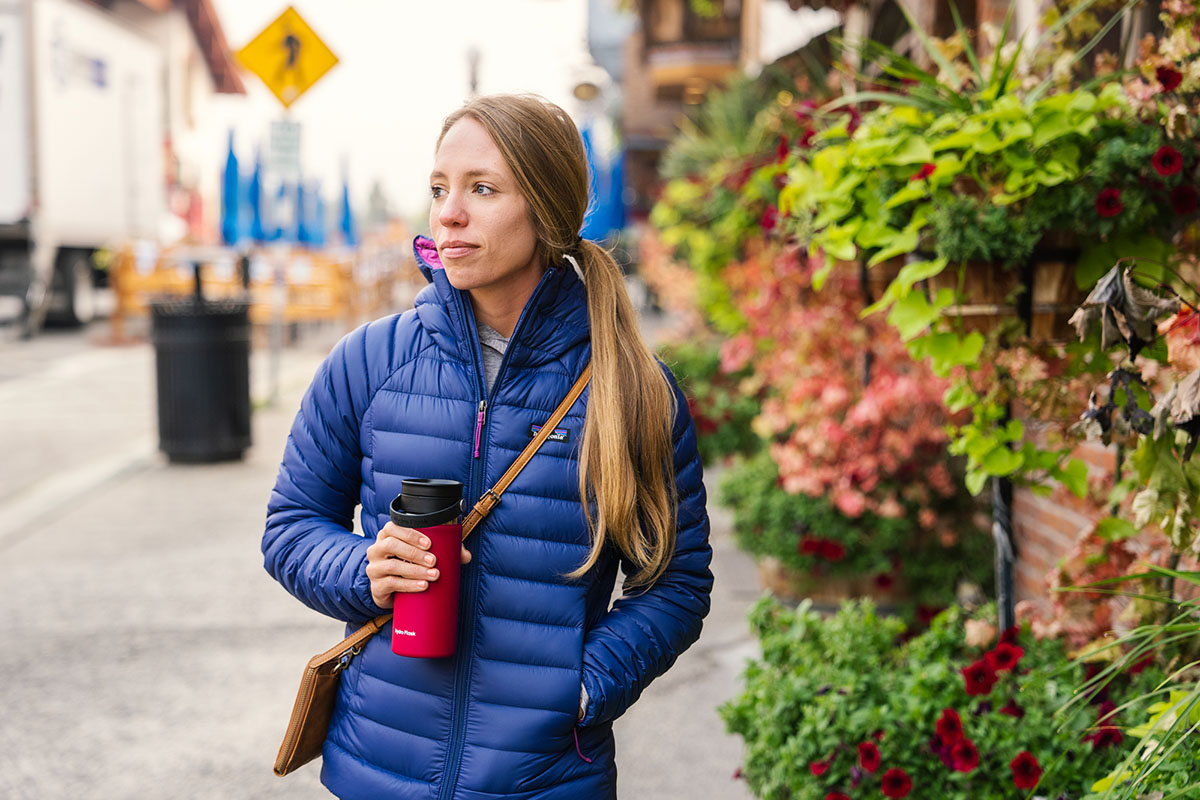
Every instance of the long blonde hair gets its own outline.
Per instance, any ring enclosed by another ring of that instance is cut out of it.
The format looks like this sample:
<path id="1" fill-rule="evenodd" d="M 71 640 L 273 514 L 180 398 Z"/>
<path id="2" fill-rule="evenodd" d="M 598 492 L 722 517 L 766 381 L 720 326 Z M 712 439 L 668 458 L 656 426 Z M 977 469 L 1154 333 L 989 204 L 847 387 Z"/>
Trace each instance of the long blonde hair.
<path id="1" fill-rule="evenodd" d="M 593 543 L 586 561 L 567 577 L 578 578 L 596 564 L 609 540 L 638 568 L 626 583 L 631 586 L 648 586 L 663 574 L 674 550 L 676 505 L 672 437 L 676 398 L 661 368 L 642 336 L 618 265 L 604 247 L 578 238 L 588 203 L 588 176 L 585 152 L 577 127 L 561 108 L 535 95 L 494 95 L 475 98 L 446 118 L 437 144 L 463 116 L 476 120 L 486 129 L 519 183 L 537 238 L 537 251 L 544 263 L 566 267 L 565 256 L 574 256 L 584 276 L 591 335 L 593 373 L 579 460 L 579 487 Z"/>

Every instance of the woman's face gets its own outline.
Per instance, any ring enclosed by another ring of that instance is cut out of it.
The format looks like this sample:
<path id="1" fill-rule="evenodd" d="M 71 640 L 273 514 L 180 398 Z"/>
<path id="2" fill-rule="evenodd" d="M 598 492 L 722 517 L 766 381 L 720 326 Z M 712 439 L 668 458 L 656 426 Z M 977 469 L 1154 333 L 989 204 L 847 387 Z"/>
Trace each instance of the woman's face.
<path id="1" fill-rule="evenodd" d="M 447 131 L 436 154 L 430 182 L 432 197 L 430 228 L 449 281 L 455 288 L 488 295 L 512 294 L 517 302 L 523 303 L 534 290 L 545 268 L 535 257 L 536 238 L 525 200 L 511 171 L 485 128 L 473 118 L 463 117 Z"/>

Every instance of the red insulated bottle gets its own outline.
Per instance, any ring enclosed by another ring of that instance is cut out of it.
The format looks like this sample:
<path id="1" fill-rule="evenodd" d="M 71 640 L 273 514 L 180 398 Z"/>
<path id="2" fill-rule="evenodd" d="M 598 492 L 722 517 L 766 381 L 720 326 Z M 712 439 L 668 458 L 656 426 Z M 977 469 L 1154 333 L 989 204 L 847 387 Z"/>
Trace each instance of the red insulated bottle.
<path id="1" fill-rule="evenodd" d="M 402 481 L 400 494 L 390 504 L 390 517 L 395 525 L 419 530 L 429 538 L 439 574 L 438 580 L 430 581 L 425 591 L 412 593 L 395 593 L 394 598 L 394 614 L 391 625 L 392 651 L 401 656 L 433 658 L 452 656 L 456 649 L 462 538 L 461 513 L 463 486 L 459 481 L 432 479 L 407 479 Z"/>

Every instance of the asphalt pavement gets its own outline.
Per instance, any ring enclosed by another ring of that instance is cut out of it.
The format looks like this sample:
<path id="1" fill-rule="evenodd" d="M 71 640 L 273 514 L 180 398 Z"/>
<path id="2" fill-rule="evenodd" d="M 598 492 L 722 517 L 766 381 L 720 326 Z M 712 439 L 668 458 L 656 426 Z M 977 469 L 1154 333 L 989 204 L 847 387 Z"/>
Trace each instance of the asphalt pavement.
<path id="1" fill-rule="evenodd" d="M 314 331 L 284 350 L 276 373 L 264 349 L 252 354 L 253 444 L 241 461 L 202 465 L 172 465 L 157 451 L 153 349 L 148 343 L 102 344 L 106 331 L 101 323 L 82 333 L 51 332 L 33 341 L 0 340 L 0 573 L 0 798 L 11 800 L 162 798 L 326 798 L 316 762 L 281 780 L 270 772 L 304 662 L 341 638 L 342 626 L 303 607 L 264 573 L 259 546 L 267 499 L 300 396 L 339 331 Z M 758 594 L 753 564 L 733 546 L 727 514 L 712 504 L 715 583 L 712 610 L 700 639 L 616 726 L 620 797 L 654 800 L 739 800 L 750 796 L 733 774 L 740 763 L 741 741 L 726 734 L 715 708 L 737 691 L 737 676 L 755 650 L 744 616 Z"/>

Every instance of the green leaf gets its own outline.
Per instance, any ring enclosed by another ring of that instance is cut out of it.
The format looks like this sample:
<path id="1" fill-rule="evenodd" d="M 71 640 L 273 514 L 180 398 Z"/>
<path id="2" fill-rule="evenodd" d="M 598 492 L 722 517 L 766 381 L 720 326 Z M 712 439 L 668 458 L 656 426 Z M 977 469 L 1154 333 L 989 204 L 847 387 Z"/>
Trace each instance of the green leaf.
<path id="1" fill-rule="evenodd" d="M 934 161 L 933 152 L 923 134 L 919 135 L 910 135 L 903 138 L 897 147 L 890 148 L 887 156 L 879 160 L 879 164 L 888 165 L 903 166 L 923 164 Z"/>
<path id="2" fill-rule="evenodd" d="M 978 470 L 968 470 L 965 476 L 965 483 L 967 488 L 971 495 L 978 496 L 983 489 L 989 477 L 989 473 Z"/>
<path id="3" fill-rule="evenodd" d="M 894 302 L 888 317 L 888 322 L 898 330 L 903 340 L 907 341 L 919 335 L 939 318 L 942 310 L 953 303 L 953 290 L 944 289 L 939 292 L 931 305 L 921 292 L 912 292 Z"/>
<path id="4" fill-rule="evenodd" d="M 958 381 L 951 385 L 945 392 L 943 396 L 943 403 L 951 413 L 956 413 L 971 406 L 978 400 L 978 396 L 967 381 Z"/>
<path id="5" fill-rule="evenodd" d="M 980 463 L 982 468 L 992 475 L 1002 476 L 1011 474 L 1020 468 L 1024 462 L 1022 454 L 1011 450 L 1005 446 L 1001 445 L 991 450 L 982 458 Z"/>
<path id="6" fill-rule="evenodd" d="M 977 120 L 969 120 L 963 124 L 959 130 L 940 140 L 932 143 L 931 148 L 934 152 L 950 149 L 963 150 L 972 148 L 976 142 L 984 132 L 989 130 L 989 126 Z"/>
<path id="7" fill-rule="evenodd" d="M 832 239 L 826 239 L 820 242 L 822 248 L 826 254 L 837 260 L 846 261 L 853 260 L 857 253 L 857 249 L 852 239 L 844 239 L 840 240 Z M 816 276 L 814 276 L 814 286 L 816 282 Z M 827 267 L 832 269 L 832 263 Z M 829 271 L 825 271 L 826 278 Z"/>
<path id="8" fill-rule="evenodd" d="M 870 259 L 867 266 L 873 266 L 894 257 L 912 252 L 917 248 L 919 241 L 919 231 L 911 226 L 898 233 L 891 245 L 882 249 Z"/>
<path id="9" fill-rule="evenodd" d="M 1052 111 L 1039 118 L 1035 118 L 1035 127 L 1033 131 L 1033 145 L 1036 149 L 1040 149 L 1056 139 L 1071 133 L 1073 129 L 1070 118 L 1065 111 Z"/>
<path id="10" fill-rule="evenodd" d="M 911 288 L 916 282 L 941 274 L 946 268 L 949 262 L 945 257 L 931 260 L 915 261 L 905 264 L 892 282 L 902 285 L 906 290 Z"/>
<path id="11" fill-rule="evenodd" d="M 1086 464 L 1080 459 L 1071 459 L 1064 468 L 1057 470 L 1057 478 L 1074 494 L 1081 499 L 1087 495 L 1087 484 L 1088 472 Z"/>
<path id="12" fill-rule="evenodd" d="M 888 226 L 884 218 L 869 218 L 863 224 L 856 237 L 856 241 L 861 247 L 871 249 L 883 247 L 895 241 L 900 234 L 896 229 Z"/>
<path id="13" fill-rule="evenodd" d="M 832 261 L 827 259 L 825 264 L 813 273 L 812 279 L 812 283 L 815 290 L 820 291 L 826 281 L 831 273 L 835 265 Z"/>
<path id="14" fill-rule="evenodd" d="M 1108 517 L 1097 523 L 1096 532 L 1101 538 L 1110 541 L 1116 541 L 1130 538 L 1138 533 L 1138 529 L 1130 520 L 1114 517 Z"/>
<path id="15" fill-rule="evenodd" d="M 947 377 L 952 369 L 957 366 L 975 367 L 986 340 L 980 332 L 973 332 L 962 338 L 951 332 L 941 332 L 924 337 L 924 347 L 920 348 L 922 357 L 928 358 L 935 373 L 941 377 Z"/>
<path id="16" fill-rule="evenodd" d="M 910 181 L 905 186 L 890 197 L 885 204 L 885 208 L 892 209 L 911 201 L 925 197 L 929 195 L 929 188 L 927 182 L 923 180 L 917 181 Z"/>

